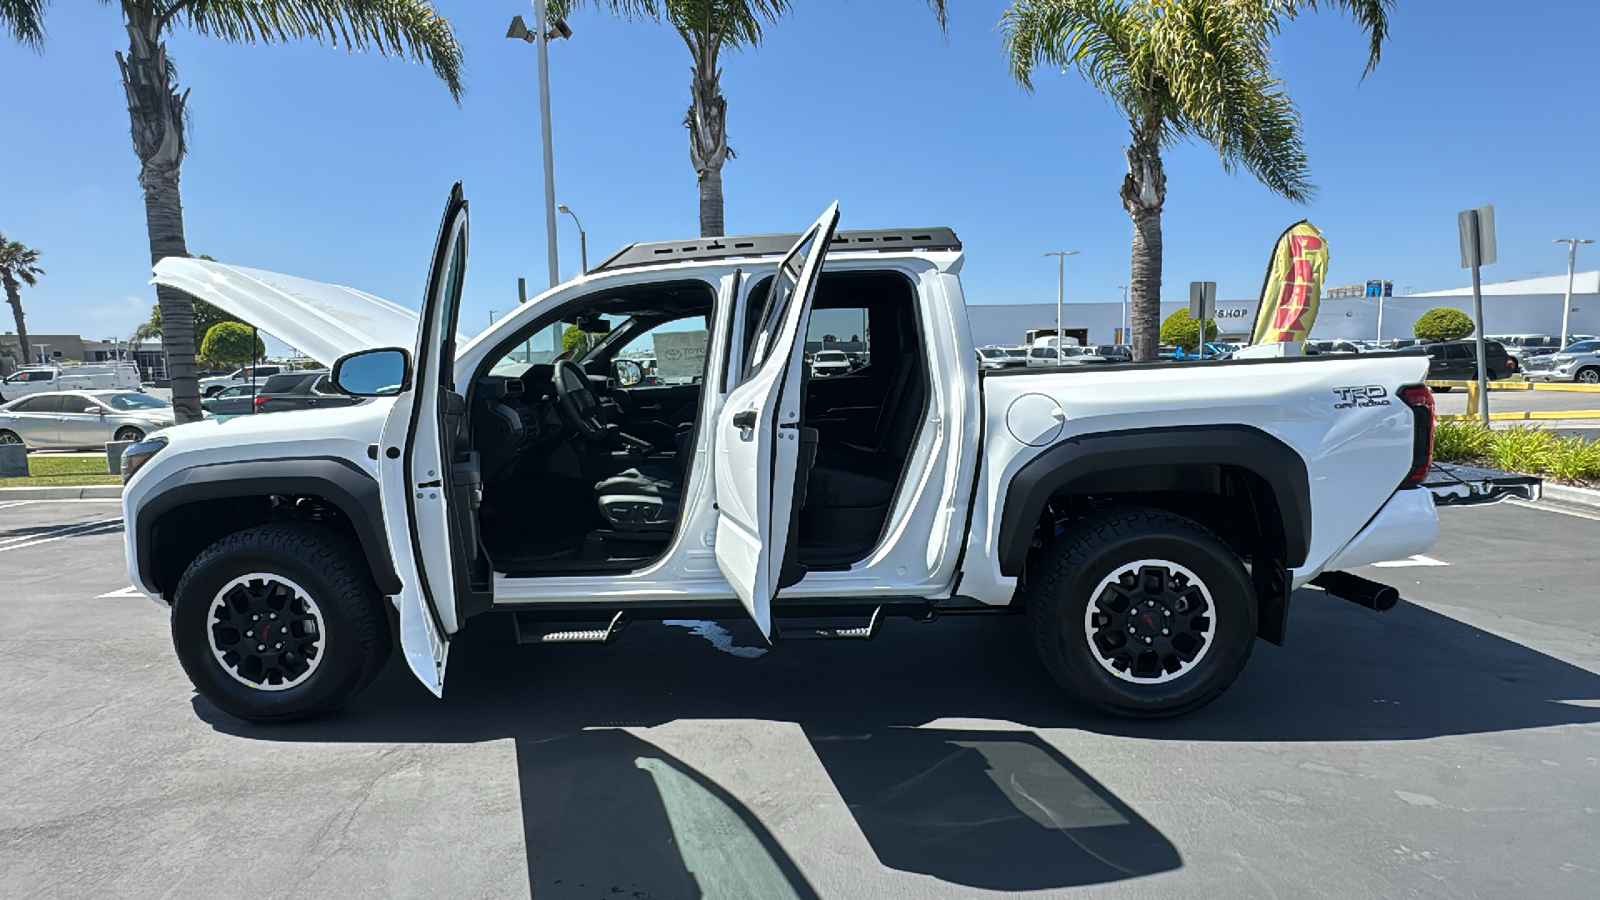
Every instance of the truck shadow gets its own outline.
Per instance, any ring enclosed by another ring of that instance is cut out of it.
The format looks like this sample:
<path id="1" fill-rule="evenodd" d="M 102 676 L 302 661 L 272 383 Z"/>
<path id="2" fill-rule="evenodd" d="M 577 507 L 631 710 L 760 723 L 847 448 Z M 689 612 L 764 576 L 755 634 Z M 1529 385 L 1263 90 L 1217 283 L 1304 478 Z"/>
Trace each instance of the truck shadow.
<path id="1" fill-rule="evenodd" d="M 453 645 L 447 698 L 433 700 L 398 662 L 344 711 L 317 721 L 265 728 L 235 721 L 196 698 L 196 713 L 225 733 L 268 741 L 467 742 L 512 738 L 516 744 L 530 887 L 535 896 L 594 896 L 596 885 L 638 898 L 687 896 L 815 897 L 816 893 L 757 817 L 713 781 L 629 729 L 682 720 L 755 719 L 798 723 L 881 864 L 976 889 L 1020 891 L 1094 884 L 1168 871 L 1183 865 L 1178 850 L 1148 822 L 1030 728 L 1074 729 L 1153 740 L 1248 741 L 1404 740 L 1600 721 L 1600 710 L 1567 702 L 1600 699 L 1600 676 L 1419 607 L 1404 605 L 1382 617 L 1308 590 L 1297 596 L 1289 647 L 1259 645 L 1247 672 L 1226 696 L 1200 712 L 1175 720 L 1134 722 L 1100 716 L 1064 699 L 1028 650 L 1020 618 L 947 619 L 932 628 L 891 620 L 873 643 L 790 643 L 754 660 L 725 653 L 679 627 L 635 624 L 613 648 L 512 645 L 509 622 L 481 621 Z M 736 645 L 756 646 L 760 639 L 733 624 Z M 951 718 L 984 720 L 967 729 L 941 727 Z"/>

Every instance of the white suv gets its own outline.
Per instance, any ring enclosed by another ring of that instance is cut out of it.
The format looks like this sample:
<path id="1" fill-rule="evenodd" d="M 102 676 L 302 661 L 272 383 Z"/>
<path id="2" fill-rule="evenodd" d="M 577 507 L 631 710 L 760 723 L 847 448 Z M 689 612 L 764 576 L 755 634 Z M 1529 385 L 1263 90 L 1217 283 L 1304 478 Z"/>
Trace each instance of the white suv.
<path id="1" fill-rule="evenodd" d="M 1526 357 L 1522 361 L 1522 372 L 1525 380 L 1537 382 L 1568 381 L 1591 385 L 1600 384 L 1600 340 L 1584 340 L 1572 344 L 1557 353 Z"/>

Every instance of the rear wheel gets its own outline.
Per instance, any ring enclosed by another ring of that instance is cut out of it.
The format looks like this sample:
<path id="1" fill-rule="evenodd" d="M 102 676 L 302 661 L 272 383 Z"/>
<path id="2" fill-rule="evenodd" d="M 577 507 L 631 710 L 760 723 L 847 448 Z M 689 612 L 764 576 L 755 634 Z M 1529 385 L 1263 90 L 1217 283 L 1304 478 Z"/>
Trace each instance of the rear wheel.
<path id="1" fill-rule="evenodd" d="M 1578 371 L 1575 376 L 1575 381 L 1579 383 L 1591 385 L 1600 384 L 1600 368 L 1590 367 L 1586 367 Z"/>
<path id="2" fill-rule="evenodd" d="M 262 526 L 230 535 L 208 548 L 192 563 L 177 586 L 171 624 L 176 653 L 197 692 L 228 714 L 252 721 L 284 721 L 307 717 L 337 706 L 374 678 L 391 650 L 392 637 L 382 597 L 365 567 L 358 547 L 340 535 L 316 526 L 293 523 Z"/>
<path id="3" fill-rule="evenodd" d="M 144 432 L 136 427 L 129 426 L 119 429 L 115 434 L 114 441 L 119 442 L 132 442 L 136 443 L 143 440 L 145 436 Z"/>
<path id="4" fill-rule="evenodd" d="M 1191 520 L 1159 510 L 1132 508 L 1099 514 L 1078 523 L 1044 550 L 1031 572 L 1025 594 L 1035 646 L 1050 673 L 1066 691 L 1086 703 L 1120 715 L 1136 717 L 1174 716 L 1196 709 L 1220 696 L 1235 680 L 1250 656 L 1258 624 L 1254 586 L 1236 554 L 1212 533 Z"/>

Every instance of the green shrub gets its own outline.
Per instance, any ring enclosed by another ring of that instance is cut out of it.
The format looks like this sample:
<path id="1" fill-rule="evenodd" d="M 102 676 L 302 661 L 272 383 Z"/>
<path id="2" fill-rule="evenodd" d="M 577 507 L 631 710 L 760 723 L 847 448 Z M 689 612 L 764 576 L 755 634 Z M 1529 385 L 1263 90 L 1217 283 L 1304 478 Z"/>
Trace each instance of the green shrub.
<path id="1" fill-rule="evenodd" d="M 1414 336 L 1420 339 L 1438 341 L 1457 340 L 1471 335 L 1475 329 L 1472 319 L 1464 312 L 1453 308 L 1442 307 L 1429 310 L 1416 320 L 1413 327 Z"/>
<path id="2" fill-rule="evenodd" d="M 1551 451 L 1548 468 L 1549 474 L 1562 481 L 1577 481 L 1600 477 L 1600 443 L 1577 437 L 1569 437 L 1556 442 Z"/>
<path id="3" fill-rule="evenodd" d="M 1181 347 L 1187 350 L 1198 349 L 1197 335 L 1199 330 L 1196 323 L 1187 309 L 1179 309 L 1165 319 L 1160 326 L 1159 339 L 1162 343 Z M 1205 319 L 1206 342 L 1214 340 L 1217 334 L 1215 319 Z"/>
<path id="4" fill-rule="evenodd" d="M 1487 457 L 1495 467 L 1503 470 L 1531 474 L 1542 474 L 1548 471 L 1558 441 L 1553 433 L 1534 426 L 1515 426 L 1496 432 Z"/>
<path id="5" fill-rule="evenodd" d="M 241 364 L 249 363 L 266 355 L 266 349 L 263 341 L 256 337 L 251 326 L 238 322 L 219 322 L 208 329 L 197 352 L 200 358 L 220 363 Z"/>
<path id="6" fill-rule="evenodd" d="M 1443 462 L 1460 462 L 1482 460 L 1487 457 L 1496 433 L 1477 422 L 1454 420 L 1441 420 L 1436 425 L 1434 447 L 1434 458 Z"/>

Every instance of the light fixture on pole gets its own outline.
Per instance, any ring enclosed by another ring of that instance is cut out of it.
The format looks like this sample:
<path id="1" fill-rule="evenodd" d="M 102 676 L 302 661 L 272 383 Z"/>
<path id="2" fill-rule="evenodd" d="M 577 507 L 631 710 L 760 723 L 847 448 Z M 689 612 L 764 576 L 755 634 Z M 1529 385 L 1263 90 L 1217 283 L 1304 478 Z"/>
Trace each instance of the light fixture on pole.
<path id="1" fill-rule="evenodd" d="M 536 45 L 540 108 L 540 116 L 549 275 L 549 283 L 552 288 L 559 283 L 553 158 L 548 65 L 548 44 L 551 39 L 569 39 L 573 32 L 560 17 L 547 27 L 547 10 L 542 0 L 533 0 L 536 17 L 535 29 L 530 31 L 520 15 L 513 18 L 506 37 L 525 41 Z"/>
<path id="2" fill-rule="evenodd" d="M 1577 245 L 1595 243 L 1590 239 L 1566 238 L 1568 239 L 1554 239 L 1555 243 L 1567 243 L 1569 247 L 1568 279 L 1563 309 L 1560 342 L 1563 350 L 1569 339 L 1569 317 L 1571 308 L 1575 263 L 1575 254 Z"/>
<path id="3" fill-rule="evenodd" d="M 1055 251 L 1045 253 L 1044 256 L 1049 257 L 1053 256 L 1058 258 L 1058 294 L 1056 308 L 1056 320 L 1055 337 L 1056 357 L 1057 365 L 1063 360 L 1062 348 L 1064 344 L 1062 313 L 1064 291 L 1064 259 L 1071 255 L 1077 255 L 1080 251 Z"/>
<path id="4" fill-rule="evenodd" d="M 587 274 L 588 271 L 586 249 L 586 234 L 578 218 L 567 205 L 563 204 L 558 206 L 558 211 L 572 217 L 580 233 L 580 256 L 583 274 Z"/>

